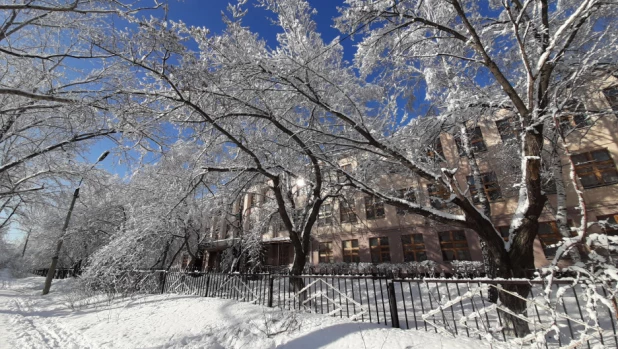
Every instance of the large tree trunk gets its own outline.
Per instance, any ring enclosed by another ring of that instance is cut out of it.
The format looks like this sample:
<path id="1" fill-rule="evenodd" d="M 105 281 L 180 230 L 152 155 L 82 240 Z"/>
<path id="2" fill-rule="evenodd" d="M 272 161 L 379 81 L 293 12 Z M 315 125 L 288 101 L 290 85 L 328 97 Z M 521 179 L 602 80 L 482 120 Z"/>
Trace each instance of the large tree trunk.
<path id="1" fill-rule="evenodd" d="M 534 240 L 538 231 L 538 218 L 536 219 L 525 219 L 520 231 L 514 238 L 509 253 L 509 268 L 504 270 L 499 276 L 503 278 L 507 278 L 526 279 L 532 277 L 535 267 L 533 249 Z M 526 308 L 528 304 L 526 300 L 530 293 L 531 285 L 527 283 L 523 284 L 511 285 L 506 284 L 502 287 L 507 291 L 516 293 L 524 299 L 519 298 L 508 294 L 501 291 L 499 296 L 501 304 L 517 314 L 527 316 Z M 504 312 L 501 312 L 506 331 L 518 337 L 522 337 L 531 333 L 527 322 L 512 315 Z"/>
<path id="2" fill-rule="evenodd" d="M 494 227 L 487 221 L 477 221 L 477 231 L 489 238 L 485 241 L 497 277 L 505 279 L 518 278 L 529 278 L 534 268 L 534 260 L 532 247 L 539 223 L 535 220 L 525 220 L 522 230 L 513 239 L 511 250 L 506 251 L 503 239 L 496 233 Z M 530 294 L 530 284 L 515 285 L 506 283 L 500 285 L 504 290 L 519 294 L 524 300 L 504 292 L 498 292 L 498 303 L 516 314 L 527 316 L 526 309 L 527 303 L 524 299 Z M 527 322 L 503 311 L 498 311 L 506 333 L 520 337 L 526 336 L 530 331 Z"/>
<path id="3" fill-rule="evenodd" d="M 505 333 L 519 337 L 523 337 L 531 333 L 528 323 L 526 321 L 501 310 L 499 310 L 499 314 L 503 323 Z M 516 314 L 519 314 L 527 317 L 527 302 L 524 300 L 502 291 L 499 295 L 500 304 Z M 502 288 L 506 291 L 516 293 L 525 298 L 527 298 L 530 293 L 531 285 L 527 284 L 522 284 L 516 285 L 510 284 L 502 285 Z"/>
<path id="4" fill-rule="evenodd" d="M 503 247 L 504 252 L 498 257 L 503 261 L 498 270 L 498 275 L 503 278 L 530 278 L 535 267 L 534 263 L 533 246 L 538 230 L 538 220 L 544 208 L 547 197 L 542 193 L 541 170 L 541 153 L 543 146 L 543 125 L 539 124 L 525 131 L 522 147 L 523 158 L 522 167 L 523 182 L 520 188 L 520 201 L 518 209 L 520 216 L 516 218 L 521 220 L 515 227 L 515 233 L 510 242 L 510 248 L 507 252 Z M 502 304 L 514 313 L 526 316 L 526 301 L 531 289 L 531 285 L 503 285 L 505 290 L 515 292 L 524 299 L 509 295 L 500 291 L 499 298 Z M 522 337 L 531 333 L 527 322 L 501 311 L 503 321 L 507 331 L 512 331 L 515 336 Z"/>
<path id="5" fill-rule="evenodd" d="M 298 248 L 297 244 L 294 244 L 294 259 L 292 267 L 290 273 L 290 286 L 293 291 L 297 296 L 300 303 L 304 302 L 307 298 L 307 291 L 300 293 L 305 286 L 304 279 L 299 275 L 302 275 L 306 264 L 306 254 L 302 248 Z"/>

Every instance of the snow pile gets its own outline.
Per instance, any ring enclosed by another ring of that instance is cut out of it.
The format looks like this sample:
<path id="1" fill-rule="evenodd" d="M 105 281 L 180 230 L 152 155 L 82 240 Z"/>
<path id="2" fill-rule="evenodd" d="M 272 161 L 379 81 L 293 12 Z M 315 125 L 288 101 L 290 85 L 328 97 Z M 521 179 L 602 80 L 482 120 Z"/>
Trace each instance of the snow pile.
<path id="1" fill-rule="evenodd" d="M 466 338 L 450 338 L 422 331 L 394 329 L 380 325 L 354 322 L 344 319 L 278 310 L 229 300 L 179 295 L 156 295 L 108 299 L 104 296 L 91 297 L 79 306 L 69 306 L 75 280 L 55 280 L 50 294 L 44 297 L 39 295 L 43 284 L 43 277 L 31 277 L 20 279 L 10 279 L 7 274 L 2 274 L 3 285 L 0 289 L 0 348 L 253 348 L 447 348 L 476 349 L 487 345 L 477 340 Z"/>

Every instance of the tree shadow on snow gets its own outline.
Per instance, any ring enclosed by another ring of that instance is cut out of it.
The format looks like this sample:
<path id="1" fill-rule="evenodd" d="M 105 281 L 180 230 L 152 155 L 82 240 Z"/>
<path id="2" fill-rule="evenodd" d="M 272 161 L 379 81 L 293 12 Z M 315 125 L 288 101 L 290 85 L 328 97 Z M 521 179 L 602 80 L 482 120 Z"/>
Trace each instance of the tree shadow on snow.
<path id="1" fill-rule="evenodd" d="M 308 349 L 319 348 L 330 344 L 342 339 L 349 342 L 351 338 L 343 338 L 349 336 L 357 336 L 361 343 L 363 341 L 360 336 L 364 336 L 365 341 L 368 339 L 367 334 L 363 334 L 362 332 L 377 328 L 387 328 L 378 324 L 354 323 L 346 323 L 344 324 L 337 324 L 317 329 L 302 336 L 282 344 L 276 348 L 295 349 Z"/>

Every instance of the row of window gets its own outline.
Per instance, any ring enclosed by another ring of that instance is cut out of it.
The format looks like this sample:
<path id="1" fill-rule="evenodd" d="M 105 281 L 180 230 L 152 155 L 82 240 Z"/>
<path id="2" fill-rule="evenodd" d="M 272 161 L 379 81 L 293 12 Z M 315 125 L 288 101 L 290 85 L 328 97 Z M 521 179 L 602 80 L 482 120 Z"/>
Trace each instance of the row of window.
<path id="1" fill-rule="evenodd" d="M 618 183 L 618 173 L 614 162 L 606 148 L 572 156 L 576 172 L 584 188 L 590 188 Z M 489 201 L 494 201 L 503 197 L 496 174 L 492 172 L 481 173 L 481 187 L 477 186 L 473 176 L 467 176 L 469 191 L 474 203 L 479 203 L 479 190 L 483 190 Z M 382 200 L 372 196 L 365 196 L 364 201 L 366 220 L 372 220 L 385 217 L 385 208 Z M 450 194 L 443 186 L 428 183 L 427 188 L 431 206 L 437 209 L 445 208 L 445 200 L 449 200 Z M 354 223 L 358 220 L 354 210 L 354 199 L 340 200 L 340 222 L 345 223 Z M 323 225 L 331 225 L 333 221 L 333 208 L 331 204 L 324 204 L 320 212 L 318 224 Z M 405 188 L 397 191 L 397 196 L 416 203 L 416 197 L 413 188 Z M 410 210 L 397 207 L 397 214 L 407 214 Z"/>
<path id="2" fill-rule="evenodd" d="M 574 129 L 584 128 L 592 125 L 592 121 L 588 116 L 584 103 L 577 99 L 574 99 L 567 102 L 564 107 L 571 115 L 562 115 L 559 121 L 560 125 L 560 130 L 565 133 Z M 519 136 L 519 127 L 513 118 L 506 118 L 495 122 L 499 134 L 503 142 L 507 142 Z M 483 152 L 487 150 L 480 127 L 474 127 L 467 130 L 467 134 L 471 149 L 476 152 Z M 613 86 L 602 90 L 614 113 L 618 113 L 618 86 Z M 444 158 L 443 148 L 439 137 L 435 142 L 433 149 L 428 151 L 428 155 L 432 158 L 439 154 L 443 160 Z M 458 156 L 466 156 L 465 149 L 462 145 L 460 136 L 456 136 L 455 141 L 458 151 Z"/>
<path id="3" fill-rule="evenodd" d="M 385 217 L 385 205 L 382 199 L 373 196 L 364 196 L 365 215 L 367 220 L 373 220 Z M 495 172 L 481 174 L 482 188 L 491 202 L 502 197 Z M 450 195 L 443 186 L 428 183 L 427 187 L 430 203 L 435 208 L 440 209 L 445 207 L 445 200 L 449 199 Z M 340 223 L 357 223 L 357 216 L 354 210 L 355 204 L 355 200 L 352 198 L 339 201 Z M 330 204 L 323 204 L 319 213 L 318 220 L 318 225 L 333 225 L 333 206 Z M 405 199 L 410 202 L 416 202 L 417 200 L 413 188 L 398 189 L 395 196 Z M 467 179 L 470 187 L 470 192 L 475 203 L 479 203 L 478 190 L 471 175 Z M 404 215 L 411 212 L 411 209 L 397 207 L 397 215 Z"/>
<path id="4" fill-rule="evenodd" d="M 576 172 L 582 185 L 585 189 L 618 183 L 618 173 L 614 162 L 606 148 L 572 156 Z M 481 173 L 481 186 L 477 186 L 472 175 L 467 177 L 469 191 L 474 203 L 479 203 L 479 190 L 483 190 L 490 203 L 503 197 L 496 174 L 492 172 Z M 373 196 L 364 196 L 365 215 L 367 220 L 381 219 L 385 217 L 385 203 L 380 199 Z M 427 188 L 431 206 L 437 209 L 443 209 L 447 206 L 446 202 L 451 194 L 442 186 L 428 183 Z M 351 198 L 339 201 L 339 218 L 341 223 L 356 223 L 358 219 L 355 210 L 355 200 Z M 322 205 L 318 218 L 318 225 L 323 226 L 332 225 L 334 221 L 334 213 L 332 204 L 328 203 Z M 417 201 L 413 188 L 405 188 L 397 191 L 396 195 L 411 202 Z M 275 217 L 272 226 L 275 233 L 285 230 L 281 220 Z M 397 207 L 397 214 L 402 215 L 410 213 L 409 209 Z M 554 188 L 547 188 L 548 193 Z"/>
<path id="5" fill-rule="evenodd" d="M 464 260 L 472 260 L 465 232 L 461 230 L 439 232 L 438 234 L 443 261 Z M 422 233 L 411 234 L 401 235 L 401 244 L 405 262 L 419 262 L 427 260 L 427 254 Z M 552 256 L 556 249 L 549 247 L 561 241 L 562 237 L 555 222 L 544 222 L 539 224 L 538 237 L 542 244 L 546 256 Z M 372 263 L 383 263 L 391 261 L 389 237 L 376 237 L 368 239 Z M 343 262 L 350 263 L 356 263 L 360 262 L 358 239 L 342 240 L 342 250 Z M 608 235 L 618 236 L 618 214 L 597 217 L 597 221 L 607 221 L 602 231 Z M 318 248 L 320 263 L 334 263 L 333 242 L 320 242 Z M 509 231 L 509 226 L 503 226 L 498 228 L 505 241 L 508 241 Z"/>
<path id="6" fill-rule="evenodd" d="M 438 234 L 442 253 L 444 261 L 463 260 L 471 260 L 467 239 L 464 232 L 460 230 L 456 231 L 445 231 Z M 419 262 L 427 260 L 427 255 L 424 240 L 422 234 L 409 234 L 401 236 L 401 244 L 403 251 L 404 261 L 409 262 Z M 391 261 L 389 237 L 376 237 L 369 239 L 369 246 L 372 263 L 385 263 Z M 349 263 L 356 263 L 360 262 L 358 239 L 342 240 L 342 251 L 343 261 Z M 318 247 L 319 263 L 334 263 L 333 242 L 320 242 Z"/>

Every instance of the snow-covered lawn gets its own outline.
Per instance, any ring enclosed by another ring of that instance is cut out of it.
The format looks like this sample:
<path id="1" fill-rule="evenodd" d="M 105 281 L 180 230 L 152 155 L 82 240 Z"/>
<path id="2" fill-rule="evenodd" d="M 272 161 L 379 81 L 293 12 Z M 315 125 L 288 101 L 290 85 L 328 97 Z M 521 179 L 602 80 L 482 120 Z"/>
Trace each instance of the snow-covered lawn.
<path id="1" fill-rule="evenodd" d="M 348 320 L 318 315 L 295 313 L 227 300 L 181 295 L 152 295 L 110 300 L 105 297 L 89 298 L 86 305 L 72 309 L 70 303 L 75 304 L 75 298 L 71 296 L 75 279 L 55 280 L 49 296 L 40 296 L 43 283 L 43 277 L 10 278 L 5 270 L 0 272 L 0 348 L 195 348 L 386 348 L 476 348 L 486 347 L 486 343 L 463 337 L 454 339 L 422 331 L 395 329 L 379 325 L 354 322 Z"/>

